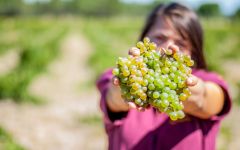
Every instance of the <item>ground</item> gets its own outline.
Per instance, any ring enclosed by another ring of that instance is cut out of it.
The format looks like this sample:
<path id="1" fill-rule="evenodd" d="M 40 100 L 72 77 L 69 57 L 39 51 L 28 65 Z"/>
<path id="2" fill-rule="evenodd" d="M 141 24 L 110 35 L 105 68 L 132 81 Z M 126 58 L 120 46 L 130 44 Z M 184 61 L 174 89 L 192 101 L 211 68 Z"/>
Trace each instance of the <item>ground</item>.
<path id="1" fill-rule="evenodd" d="M 81 90 L 80 86 L 87 81 L 92 79 L 91 72 L 86 64 L 88 58 L 92 51 L 92 49 L 86 40 L 80 34 L 71 33 L 64 40 L 61 47 L 61 56 L 49 66 L 47 71 L 36 78 L 29 87 L 29 89 L 33 94 L 46 99 L 46 103 L 39 106 L 31 104 L 17 104 L 9 100 L 1 101 L 0 104 L 0 123 L 2 127 L 12 134 L 15 140 L 25 148 L 31 150 L 65 150 L 69 149 L 73 150 L 86 149 L 105 149 L 106 145 L 106 139 L 103 128 L 101 124 L 89 125 L 81 121 L 82 120 L 87 117 L 95 116 L 100 117 L 98 105 L 98 94 L 95 89 L 85 90 Z M 14 57 L 14 54 L 10 54 Z"/>

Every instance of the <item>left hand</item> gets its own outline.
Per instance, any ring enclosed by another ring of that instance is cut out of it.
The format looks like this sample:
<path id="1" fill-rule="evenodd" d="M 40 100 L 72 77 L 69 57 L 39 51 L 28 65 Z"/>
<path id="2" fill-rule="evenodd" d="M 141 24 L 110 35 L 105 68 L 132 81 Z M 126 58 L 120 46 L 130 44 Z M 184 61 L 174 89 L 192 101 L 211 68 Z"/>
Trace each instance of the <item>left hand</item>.
<path id="1" fill-rule="evenodd" d="M 185 101 L 183 101 L 184 108 L 183 112 L 184 111 L 185 113 L 194 114 L 194 112 L 202 109 L 204 103 L 205 89 L 205 85 L 204 81 L 197 77 L 193 75 L 191 75 L 186 81 L 186 83 L 189 88 L 191 92 L 191 96 Z M 169 45 L 168 49 L 172 50 L 174 54 L 175 53 L 179 51 L 179 50 L 178 46 L 174 45 Z"/>
<path id="2" fill-rule="evenodd" d="M 191 96 L 185 101 L 183 101 L 184 107 L 184 112 L 192 114 L 191 113 L 199 110 L 203 107 L 205 91 L 205 85 L 204 81 L 197 77 L 193 75 L 192 75 L 187 79 L 186 83 L 188 86 L 191 92 Z"/>

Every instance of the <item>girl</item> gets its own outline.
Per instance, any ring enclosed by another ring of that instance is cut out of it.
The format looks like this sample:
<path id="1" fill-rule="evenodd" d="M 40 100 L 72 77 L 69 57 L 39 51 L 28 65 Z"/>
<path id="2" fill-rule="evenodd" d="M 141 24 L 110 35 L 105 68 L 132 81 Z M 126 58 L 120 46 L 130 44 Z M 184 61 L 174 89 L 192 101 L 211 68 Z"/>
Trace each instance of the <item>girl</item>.
<path id="1" fill-rule="evenodd" d="M 176 3 L 172 3 L 168 5 L 160 5 L 155 8 L 147 20 L 146 24 L 140 37 L 141 41 L 144 37 L 148 37 L 160 47 L 172 49 L 174 51 L 181 51 L 190 55 L 195 62 L 193 70 L 192 76 L 187 79 L 187 84 L 190 88 L 192 95 L 184 103 L 184 111 L 187 115 L 184 119 L 177 121 L 171 121 L 167 115 L 162 113 L 157 112 L 153 107 L 146 110 L 137 107 L 132 103 L 125 103 L 120 94 L 120 89 L 118 85 L 118 79 L 114 78 L 111 72 L 111 69 L 107 71 L 101 76 L 97 82 L 97 86 L 101 94 L 100 106 L 104 114 L 104 122 L 109 142 L 109 149 L 118 150 L 140 149 L 144 150 L 151 149 L 161 149 L 165 150 L 174 149 L 180 150 L 185 149 L 204 150 L 211 150 L 215 149 L 215 142 L 217 134 L 219 130 L 220 123 L 224 116 L 229 113 L 231 106 L 231 102 L 226 84 L 220 76 L 214 73 L 208 71 L 203 53 L 203 32 L 196 14 L 191 10 L 182 5 Z"/>

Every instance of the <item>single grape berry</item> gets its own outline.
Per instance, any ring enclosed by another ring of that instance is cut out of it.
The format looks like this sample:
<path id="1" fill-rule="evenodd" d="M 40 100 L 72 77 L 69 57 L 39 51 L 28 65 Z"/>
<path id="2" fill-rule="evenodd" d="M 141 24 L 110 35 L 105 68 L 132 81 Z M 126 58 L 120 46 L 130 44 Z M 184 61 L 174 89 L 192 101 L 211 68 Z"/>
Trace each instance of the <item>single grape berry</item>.
<path id="1" fill-rule="evenodd" d="M 114 76 L 115 74 L 115 76 L 119 75 L 119 69 L 118 68 L 114 68 L 112 72 Z"/>

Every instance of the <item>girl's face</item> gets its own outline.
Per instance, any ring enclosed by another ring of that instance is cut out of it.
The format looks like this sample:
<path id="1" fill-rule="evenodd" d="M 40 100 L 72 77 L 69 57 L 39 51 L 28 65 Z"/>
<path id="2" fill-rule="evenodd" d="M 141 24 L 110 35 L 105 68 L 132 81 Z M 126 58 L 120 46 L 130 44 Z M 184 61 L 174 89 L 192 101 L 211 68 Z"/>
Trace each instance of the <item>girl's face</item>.
<path id="1" fill-rule="evenodd" d="M 146 35 L 148 37 L 154 42 L 156 43 L 158 47 L 162 47 L 166 49 L 170 44 L 173 44 L 178 46 L 180 50 L 181 51 L 189 55 L 191 54 L 191 48 L 192 48 L 190 43 L 189 40 L 185 39 L 183 39 L 181 35 L 177 32 L 171 24 L 172 23 L 167 23 L 170 21 L 164 21 L 167 19 L 158 19 Z"/>

